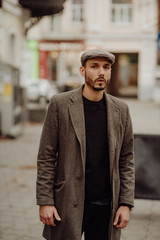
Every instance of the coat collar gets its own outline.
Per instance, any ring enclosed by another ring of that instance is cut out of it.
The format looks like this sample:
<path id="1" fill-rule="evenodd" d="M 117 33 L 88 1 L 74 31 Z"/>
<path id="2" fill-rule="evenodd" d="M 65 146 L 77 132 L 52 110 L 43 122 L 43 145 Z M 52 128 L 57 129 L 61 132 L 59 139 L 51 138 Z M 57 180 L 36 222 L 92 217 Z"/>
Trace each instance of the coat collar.
<path id="1" fill-rule="evenodd" d="M 85 126 L 84 109 L 83 105 L 82 92 L 83 86 L 76 90 L 70 98 L 70 103 L 69 110 L 71 118 L 72 123 L 79 142 L 81 147 L 81 150 L 82 162 L 84 173 L 85 171 L 85 167 L 86 147 Z M 110 172 L 112 173 L 114 159 L 114 155 L 116 143 L 117 135 L 117 131 L 119 123 L 120 116 L 119 115 L 120 113 L 119 108 L 115 103 L 112 97 L 108 94 L 104 93 L 107 109 L 107 116 L 108 136 L 109 149 L 110 167 Z"/>

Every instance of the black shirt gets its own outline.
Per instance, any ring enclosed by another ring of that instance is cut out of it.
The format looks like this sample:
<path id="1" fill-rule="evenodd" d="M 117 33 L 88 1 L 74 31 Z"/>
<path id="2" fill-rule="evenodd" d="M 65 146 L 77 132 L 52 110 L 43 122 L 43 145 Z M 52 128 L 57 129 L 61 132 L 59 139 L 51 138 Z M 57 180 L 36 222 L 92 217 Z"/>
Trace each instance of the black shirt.
<path id="1" fill-rule="evenodd" d="M 111 194 L 110 189 L 110 185 L 109 162 L 108 140 L 107 131 L 107 114 L 105 100 L 104 98 L 98 102 L 94 102 L 87 99 L 83 96 L 84 108 L 85 118 L 86 140 L 86 163 L 85 186 L 85 197 L 87 201 L 94 202 L 100 204 L 109 203 Z"/>

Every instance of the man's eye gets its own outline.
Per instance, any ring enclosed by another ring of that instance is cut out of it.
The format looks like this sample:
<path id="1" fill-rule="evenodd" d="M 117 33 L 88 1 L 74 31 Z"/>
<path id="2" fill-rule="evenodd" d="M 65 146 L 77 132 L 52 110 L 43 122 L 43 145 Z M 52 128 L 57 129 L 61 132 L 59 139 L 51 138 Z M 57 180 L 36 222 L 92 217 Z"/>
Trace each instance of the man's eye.
<path id="1" fill-rule="evenodd" d="M 90 66 L 93 68 L 96 68 L 96 66 L 94 65 Z"/>

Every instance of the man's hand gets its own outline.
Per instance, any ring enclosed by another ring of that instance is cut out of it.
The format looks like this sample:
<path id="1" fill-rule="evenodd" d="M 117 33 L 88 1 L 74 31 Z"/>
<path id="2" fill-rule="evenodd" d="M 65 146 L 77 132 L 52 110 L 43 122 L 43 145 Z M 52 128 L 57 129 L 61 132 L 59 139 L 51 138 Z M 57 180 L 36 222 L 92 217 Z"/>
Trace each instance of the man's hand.
<path id="1" fill-rule="evenodd" d="M 116 213 L 116 214 L 113 225 L 117 228 L 118 228 L 122 229 L 126 227 L 129 220 L 130 210 L 131 209 L 127 206 L 120 206 Z"/>
<path id="2" fill-rule="evenodd" d="M 55 218 L 57 221 L 61 221 L 61 219 L 55 207 L 54 206 L 50 206 L 46 205 L 44 206 L 40 206 L 39 211 L 40 221 L 42 221 L 44 225 L 45 224 L 50 225 L 54 227 L 56 226 L 55 221 L 54 223 Z"/>

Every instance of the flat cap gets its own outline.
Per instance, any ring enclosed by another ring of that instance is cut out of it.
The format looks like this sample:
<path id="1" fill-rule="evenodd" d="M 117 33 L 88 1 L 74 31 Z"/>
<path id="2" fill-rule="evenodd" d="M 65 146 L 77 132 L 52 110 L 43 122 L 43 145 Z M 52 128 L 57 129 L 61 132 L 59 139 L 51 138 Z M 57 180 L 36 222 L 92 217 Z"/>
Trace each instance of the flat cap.
<path id="1" fill-rule="evenodd" d="M 114 55 L 111 53 L 103 49 L 91 49 L 93 50 L 89 50 L 83 53 L 81 57 L 81 62 L 82 66 L 84 66 L 87 60 L 99 57 L 106 58 L 112 65 L 115 61 L 115 55 Z"/>

